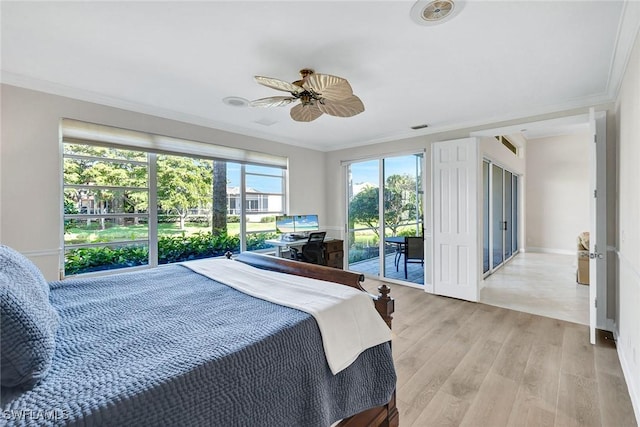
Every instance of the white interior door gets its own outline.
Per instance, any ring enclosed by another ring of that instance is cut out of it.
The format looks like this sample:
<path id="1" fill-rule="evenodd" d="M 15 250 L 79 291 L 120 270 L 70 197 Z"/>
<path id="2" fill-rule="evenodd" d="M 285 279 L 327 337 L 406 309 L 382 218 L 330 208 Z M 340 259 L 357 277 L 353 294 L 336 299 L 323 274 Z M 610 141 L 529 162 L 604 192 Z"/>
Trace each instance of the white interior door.
<path id="1" fill-rule="evenodd" d="M 478 141 L 474 138 L 440 142 L 432 144 L 432 164 L 433 254 L 433 270 L 434 293 L 442 295 L 472 301 L 478 301 L 479 257 L 478 223 L 480 216 L 478 205 L 479 182 L 482 182 L 479 173 Z"/>
<path id="2" fill-rule="evenodd" d="M 590 145 L 590 189 L 591 193 L 590 212 L 591 225 L 590 230 L 589 294 L 590 306 L 589 310 L 590 316 L 590 342 L 595 345 L 597 327 L 607 330 L 606 319 L 606 307 L 607 303 L 606 292 L 607 271 L 606 258 L 607 251 L 606 232 L 606 116 L 604 112 L 595 113 L 592 107 L 589 114 L 589 123 L 593 141 Z"/>

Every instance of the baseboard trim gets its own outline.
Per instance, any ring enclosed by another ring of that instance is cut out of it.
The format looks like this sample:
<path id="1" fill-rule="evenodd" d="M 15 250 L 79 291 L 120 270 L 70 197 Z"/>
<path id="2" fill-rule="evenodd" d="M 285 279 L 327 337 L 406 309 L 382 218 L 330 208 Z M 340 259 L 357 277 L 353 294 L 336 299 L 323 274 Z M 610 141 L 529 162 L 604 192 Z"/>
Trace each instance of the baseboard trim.
<path id="1" fill-rule="evenodd" d="M 562 249 L 547 248 L 533 247 L 526 247 L 524 251 L 526 252 L 539 253 L 559 254 L 564 255 L 571 255 L 575 256 L 577 255 L 577 251 L 566 250 Z"/>
<path id="2" fill-rule="evenodd" d="M 614 332 L 616 341 L 616 349 L 627 387 L 637 423 L 640 424 L 640 390 L 635 389 L 635 383 L 631 381 L 632 373 L 628 362 L 625 357 L 624 346 L 619 337 L 617 328 L 614 328 Z"/>

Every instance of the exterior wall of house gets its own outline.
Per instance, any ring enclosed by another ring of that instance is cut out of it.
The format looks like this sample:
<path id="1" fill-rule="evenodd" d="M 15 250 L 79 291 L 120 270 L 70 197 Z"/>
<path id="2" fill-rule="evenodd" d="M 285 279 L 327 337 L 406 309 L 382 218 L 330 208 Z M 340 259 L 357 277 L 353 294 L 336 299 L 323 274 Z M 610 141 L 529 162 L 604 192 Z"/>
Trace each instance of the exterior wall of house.
<path id="1" fill-rule="evenodd" d="M 617 195 L 616 199 L 617 215 L 617 237 L 615 253 L 617 258 L 617 293 L 616 322 L 618 351 L 636 415 L 640 421 L 640 220 L 640 71 L 640 35 L 638 33 L 616 104 L 617 154 Z"/>
<path id="2" fill-rule="evenodd" d="M 61 118 L 70 118 L 112 126 L 187 139 L 242 148 L 289 157 L 288 182 L 288 191 L 290 198 L 289 212 L 318 213 L 321 218 L 325 218 L 325 153 L 167 119 L 6 85 L 2 85 L 1 119 L 2 123 L 1 140 L 2 148 L 0 162 L 0 234 L 2 243 L 13 247 L 29 256 L 42 270 L 47 280 L 57 280 L 61 256 L 62 210 L 61 192 L 62 182 L 59 125 Z"/>
<path id="3" fill-rule="evenodd" d="M 572 254 L 576 254 L 576 239 L 579 233 L 590 229 L 589 150 L 590 137 L 588 133 L 576 134 L 533 139 L 528 140 L 526 162 L 527 177 L 525 191 L 526 203 L 526 250 Z"/>

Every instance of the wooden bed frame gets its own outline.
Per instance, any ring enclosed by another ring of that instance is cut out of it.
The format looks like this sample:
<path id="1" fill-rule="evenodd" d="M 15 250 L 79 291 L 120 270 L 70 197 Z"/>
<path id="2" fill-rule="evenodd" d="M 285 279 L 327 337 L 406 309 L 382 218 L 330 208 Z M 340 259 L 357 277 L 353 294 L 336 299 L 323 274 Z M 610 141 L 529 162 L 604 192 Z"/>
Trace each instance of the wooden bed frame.
<path id="1" fill-rule="evenodd" d="M 237 261 L 260 268 L 300 276 L 323 280 L 353 287 L 367 293 L 360 283 L 365 280 L 363 275 L 328 267 L 249 252 L 244 252 L 233 258 Z M 341 421 L 337 426 L 344 427 L 399 427 L 399 415 L 396 405 L 396 395 L 395 390 L 390 400 L 387 404 L 366 410 Z M 372 295 L 376 309 L 391 329 L 392 323 L 392 315 L 394 311 L 394 300 L 389 297 L 390 288 L 384 284 L 378 287 L 379 295 Z M 227 253 L 227 258 L 231 258 L 231 254 Z"/>

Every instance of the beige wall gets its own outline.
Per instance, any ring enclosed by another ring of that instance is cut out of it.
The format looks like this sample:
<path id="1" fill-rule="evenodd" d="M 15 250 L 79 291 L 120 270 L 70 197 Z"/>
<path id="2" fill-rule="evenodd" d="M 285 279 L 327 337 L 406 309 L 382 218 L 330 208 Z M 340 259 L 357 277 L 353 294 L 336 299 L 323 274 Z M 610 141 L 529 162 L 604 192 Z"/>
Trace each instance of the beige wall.
<path id="1" fill-rule="evenodd" d="M 589 153 L 588 146 L 590 139 L 587 132 L 578 134 L 535 139 L 529 140 L 527 144 L 526 168 L 527 174 L 525 190 L 526 206 L 525 211 L 526 219 L 526 250 L 562 253 L 576 253 L 576 238 L 579 233 L 590 229 Z"/>
<path id="2" fill-rule="evenodd" d="M 618 337 L 618 351 L 636 413 L 636 417 L 640 420 L 640 34 L 638 34 L 631 57 L 629 61 L 616 105 L 617 153 L 617 229 L 616 253 L 617 259 L 617 308 L 616 322 Z"/>
<path id="3" fill-rule="evenodd" d="M 2 85 L 2 121 L 0 163 L 0 232 L 1 242 L 27 254 L 43 271 L 48 280 L 57 279 L 60 261 L 61 235 L 61 146 L 59 140 L 59 120 L 64 117 L 124 128 L 270 153 L 289 157 L 290 213 L 318 213 L 322 222 L 326 218 L 325 203 L 325 153 L 301 148 L 152 116 L 10 86 Z"/>
<path id="4" fill-rule="evenodd" d="M 493 137 L 482 137 L 480 140 L 480 151 L 482 157 L 490 160 L 497 165 L 507 169 L 508 170 L 513 173 L 520 174 L 525 174 L 526 165 L 525 158 L 525 145 L 526 143 L 523 138 L 518 143 L 523 145 L 519 149 L 518 155 L 516 155 Z"/>

